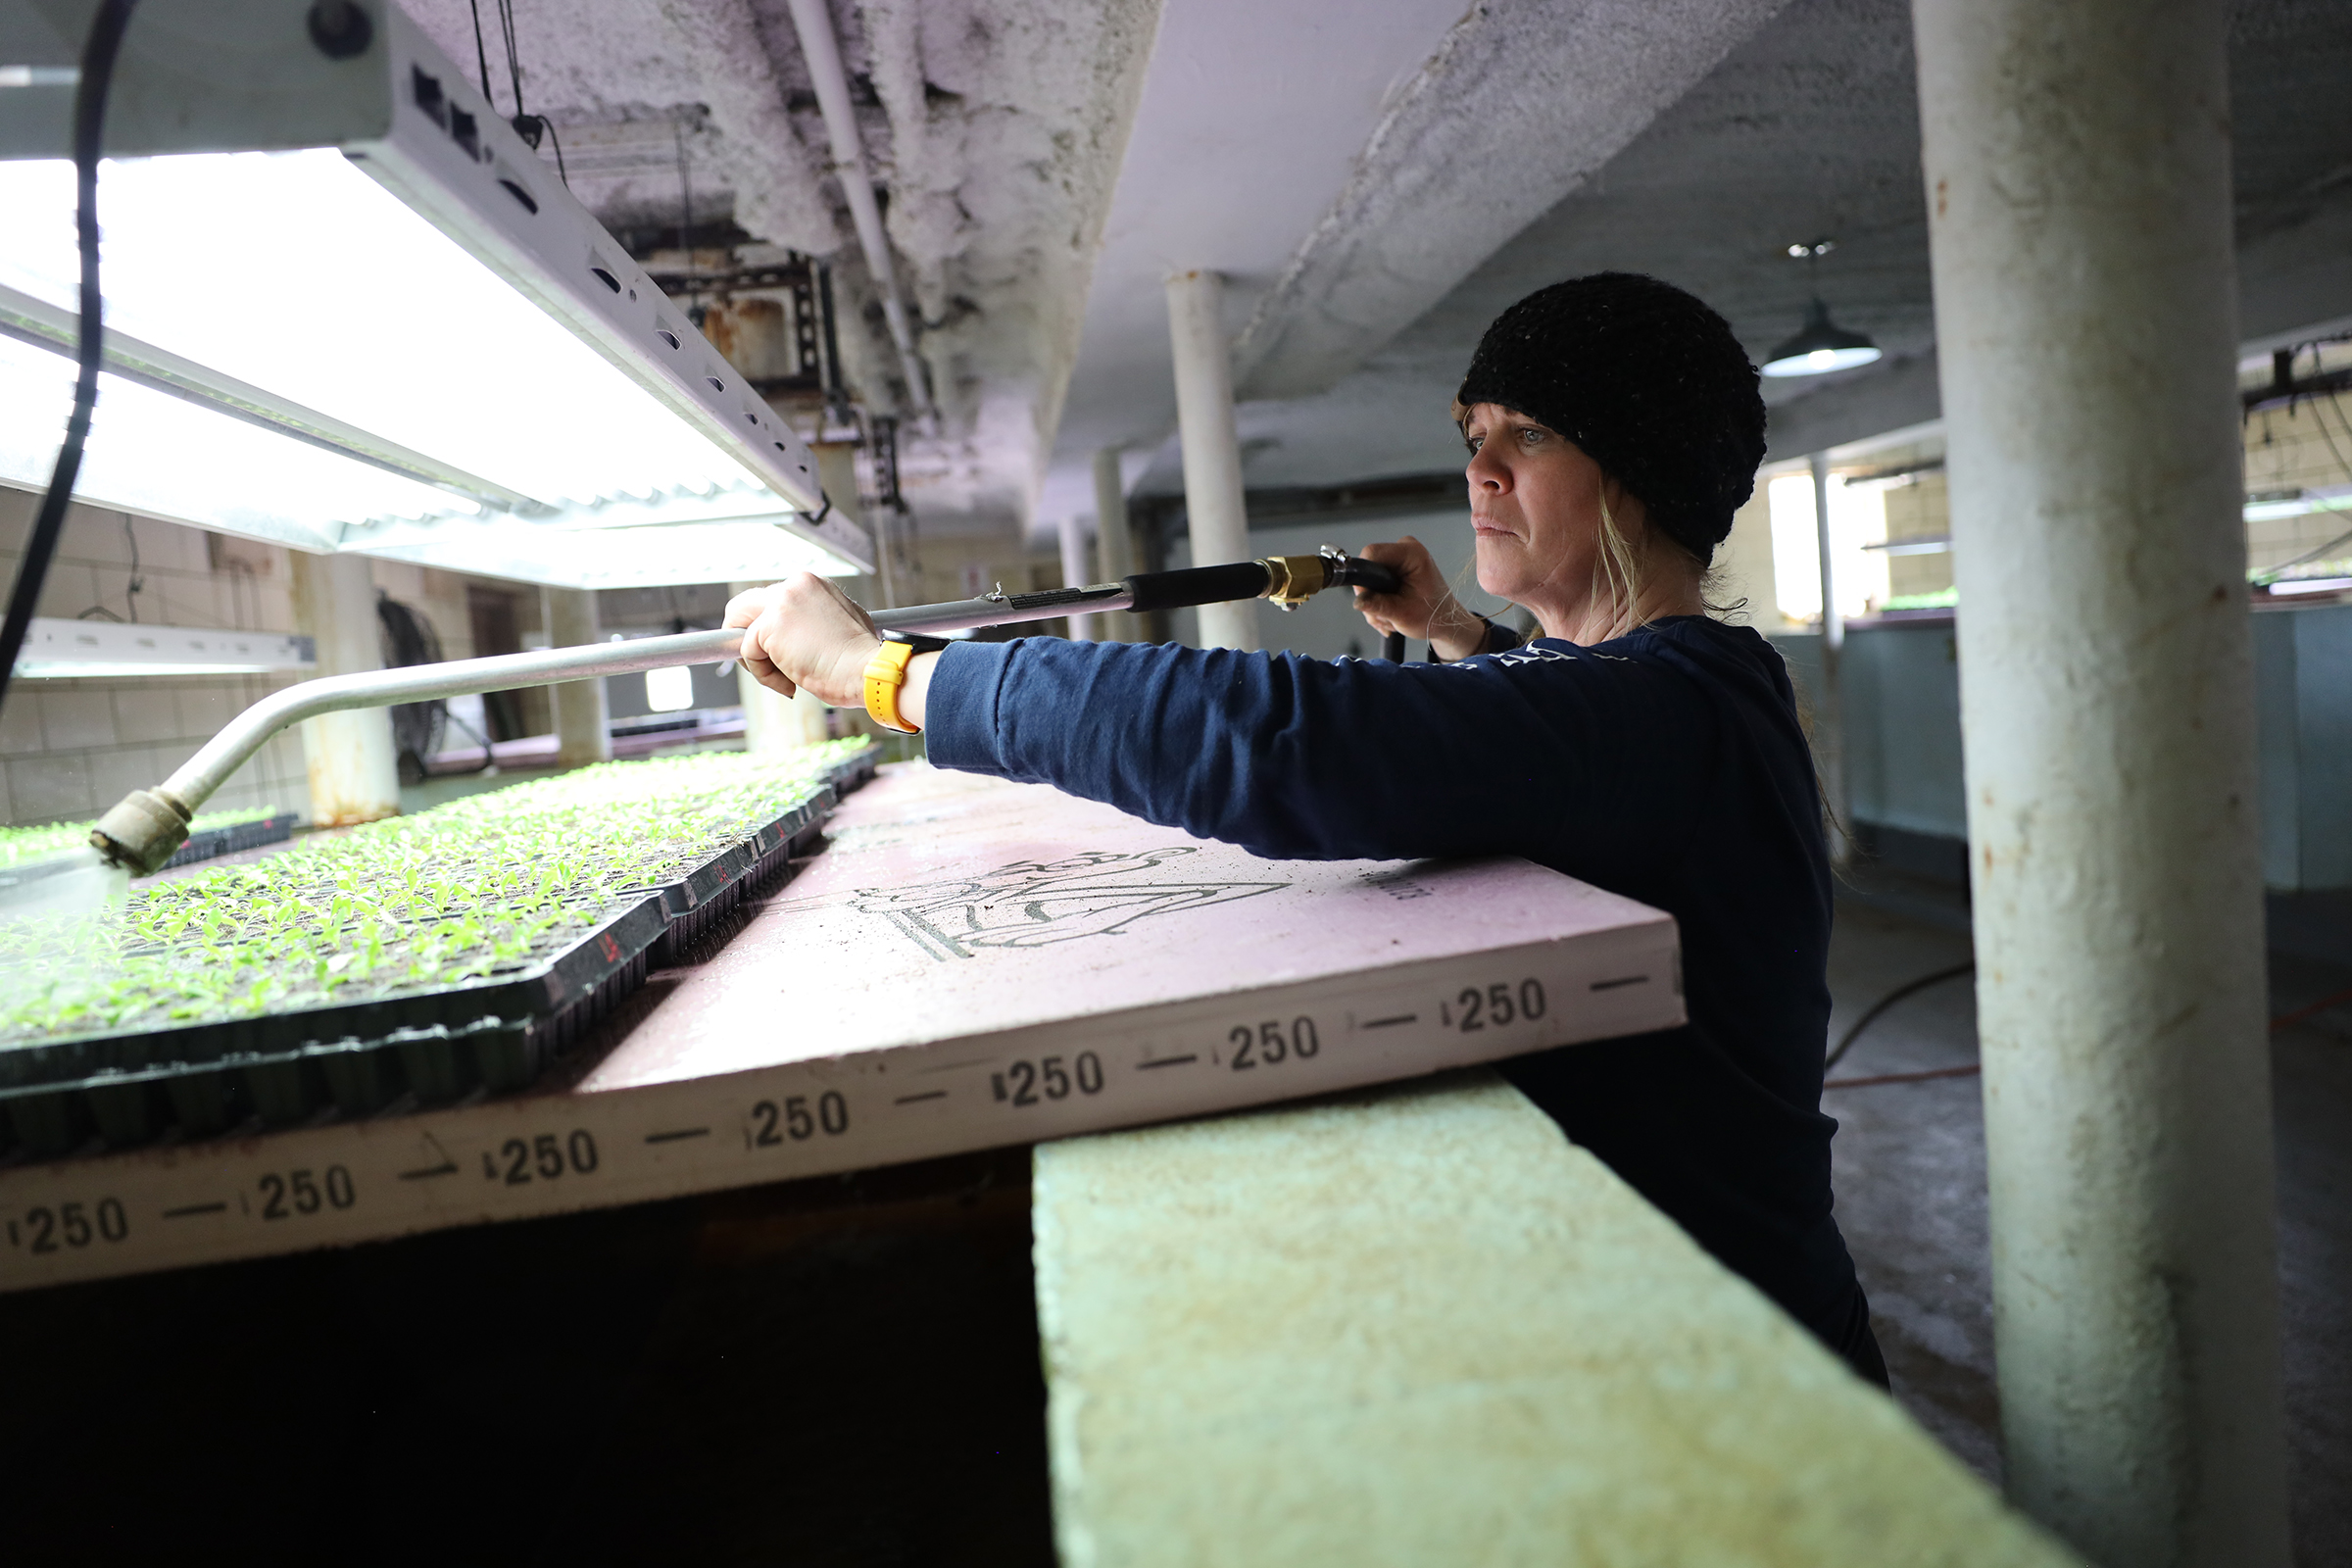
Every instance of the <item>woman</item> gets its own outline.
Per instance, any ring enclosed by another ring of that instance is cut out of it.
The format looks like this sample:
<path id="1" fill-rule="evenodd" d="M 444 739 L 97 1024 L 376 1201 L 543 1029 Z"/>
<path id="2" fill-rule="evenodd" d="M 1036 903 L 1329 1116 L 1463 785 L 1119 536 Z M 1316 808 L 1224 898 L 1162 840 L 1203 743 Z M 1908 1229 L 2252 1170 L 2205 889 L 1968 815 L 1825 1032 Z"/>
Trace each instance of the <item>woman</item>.
<path id="1" fill-rule="evenodd" d="M 1371 858 L 1516 854 L 1674 913 L 1682 932 L 1689 1024 L 1669 1032 L 1538 1053 L 1503 1070 L 1565 1130 L 1874 1382 L 1886 1379 L 1852 1264 L 1831 1213 L 1830 1120 L 1818 1111 L 1829 1001 L 1824 970 L 1832 908 L 1821 802 L 1783 662 L 1756 633 L 1706 617 L 1705 566 L 1751 489 L 1765 444 L 1756 373 L 1723 319 L 1693 297 L 1654 279 L 1606 272 L 1551 286 L 1516 304 L 1487 330 L 1458 396 L 1482 588 L 1534 612 L 1543 633 L 1526 647 L 1454 602 L 1427 551 L 1410 539 L 1364 552 L 1403 570 L 1396 594 L 1358 597 L 1373 626 L 1428 638 L 1442 662 L 1412 665 L 1051 639 L 956 646 L 920 657 L 883 648 L 863 613 L 823 579 L 808 575 L 735 600 L 727 623 L 748 627 L 743 661 L 761 681 L 925 730 L 933 763 L 1043 783 L 1273 858 Z"/>

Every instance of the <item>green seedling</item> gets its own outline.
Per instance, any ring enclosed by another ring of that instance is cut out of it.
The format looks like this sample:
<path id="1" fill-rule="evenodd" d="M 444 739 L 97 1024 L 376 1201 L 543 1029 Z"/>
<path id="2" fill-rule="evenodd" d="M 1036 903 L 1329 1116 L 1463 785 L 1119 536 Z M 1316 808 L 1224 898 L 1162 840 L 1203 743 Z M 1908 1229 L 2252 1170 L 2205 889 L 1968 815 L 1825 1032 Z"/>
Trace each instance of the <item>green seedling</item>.
<path id="1" fill-rule="evenodd" d="M 672 881 L 815 795 L 834 769 L 867 744 L 858 739 L 777 757 L 713 754 L 602 765 L 458 801 L 422 813 L 317 839 L 250 865 L 208 869 L 176 880 L 137 885 L 123 908 L 71 920 L 0 922 L 0 1048 L 102 1032 L 128 1032 L 395 996 L 519 970 L 553 956 L 649 889 Z"/>

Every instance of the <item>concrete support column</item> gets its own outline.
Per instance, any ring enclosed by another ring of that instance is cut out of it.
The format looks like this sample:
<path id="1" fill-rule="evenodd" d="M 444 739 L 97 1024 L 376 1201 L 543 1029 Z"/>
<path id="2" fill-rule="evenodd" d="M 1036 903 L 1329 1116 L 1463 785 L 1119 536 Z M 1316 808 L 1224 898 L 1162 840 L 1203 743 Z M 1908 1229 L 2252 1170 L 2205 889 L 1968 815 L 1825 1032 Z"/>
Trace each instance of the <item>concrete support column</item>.
<path id="1" fill-rule="evenodd" d="M 1195 270 L 1173 274 L 1166 282 L 1177 395 L 1188 524 L 1194 565 L 1219 564 L 1250 559 L 1231 376 L 1230 348 L 1222 320 L 1222 278 L 1214 271 Z M 1201 607 L 1198 612 L 1200 645 L 1253 650 L 1258 646 L 1254 602 Z"/>
<path id="2" fill-rule="evenodd" d="M 1809 461 L 1813 489 L 1822 608 L 1821 638 L 1821 683 L 1814 714 L 1814 748 L 1830 821 L 1830 850 L 1833 860 L 1841 865 L 1851 860 L 1852 848 L 1842 722 L 1843 717 L 1840 667 L 1844 630 L 1835 567 L 1834 545 L 1829 499 L 1830 469 L 1828 453 L 1814 453 Z"/>
<path id="3" fill-rule="evenodd" d="M 735 673 L 745 713 L 747 750 L 757 754 L 796 750 L 828 740 L 828 709 L 820 700 L 802 692 L 790 699 L 761 685 L 739 662 Z M 734 583 L 730 585 L 730 596 L 767 585 L 762 583 Z"/>
<path id="4" fill-rule="evenodd" d="M 1099 582 L 1118 582 L 1135 571 L 1132 540 L 1118 448 L 1101 448 L 1093 460 Z M 1136 617 L 1128 612 L 1111 612 L 1096 617 L 1102 628 L 1097 634 L 1100 640 L 1133 641 L 1139 634 Z"/>
<path id="5" fill-rule="evenodd" d="M 318 826 L 346 825 L 396 815 L 400 809 L 398 765 L 389 708 L 350 710 L 309 720 L 301 728 L 310 794 L 310 819 Z M 316 641 L 318 676 L 358 673 L 382 669 L 381 636 L 369 560 L 357 554 L 317 555 L 290 551 L 296 624 Z"/>
<path id="6" fill-rule="evenodd" d="M 558 737 L 558 762 L 564 766 L 579 766 L 610 760 L 612 754 L 606 686 L 602 679 L 564 683 L 550 688 L 550 697 Z M 551 647 L 574 647 L 603 640 L 594 591 L 545 588 L 542 595 Z"/>
<path id="7" fill-rule="evenodd" d="M 1955 548 L 2001 1404 L 2011 1495 L 2101 1565 L 2280 1565 L 2287 1557 L 2253 704 L 2236 397 L 2230 144 L 2223 0 L 1915 0 L 1914 11 Z"/>
<path id="8" fill-rule="evenodd" d="M 1093 553 L 1089 547 L 1085 516 L 1078 514 L 1065 514 L 1059 523 L 1058 538 L 1062 578 L 1065 587 L 1090 586 L 1095 580 L 1091 574 Z M 1068 618 L 1068 637 L 1076 642 L 1098 640 L 1100 615 L 1073 615 Z"/>

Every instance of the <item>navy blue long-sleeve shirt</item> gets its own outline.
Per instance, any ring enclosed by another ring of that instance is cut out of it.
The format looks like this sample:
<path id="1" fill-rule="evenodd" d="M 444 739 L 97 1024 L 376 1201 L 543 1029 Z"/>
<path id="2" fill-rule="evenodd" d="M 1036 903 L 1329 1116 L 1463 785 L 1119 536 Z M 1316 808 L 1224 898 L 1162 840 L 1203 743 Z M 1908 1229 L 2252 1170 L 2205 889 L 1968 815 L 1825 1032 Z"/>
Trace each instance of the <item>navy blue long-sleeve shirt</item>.
<path id="1" fill-rule="evenodd" d="M 1867 1322 L 1850 1258 L 1832 1217 L 1829 1147 L 1836 1123 L 1819 1112 L 1829 999 L 1824 972 L 1833 903 L 1815 775 L 1782 659 L 1754 632 L 1692 616 L 1667 618 L 1592 648 L 1546 639 L 1454 663 L 1409 664 L 1045 639 L 950 646 L 933 672 L 927 703 L 929 759 L 937 765 L 1054 785 L 1153 821 L 1279 858 L 1393 858 L 1515 854 L 1673 913 L 1680 925 L 1689 1023 L 1670 1031 L 1545 1052 L 1507 1063 L 1506 1074 L 1563 1127 L 1708 1249 L 1838 1349 Z"/>

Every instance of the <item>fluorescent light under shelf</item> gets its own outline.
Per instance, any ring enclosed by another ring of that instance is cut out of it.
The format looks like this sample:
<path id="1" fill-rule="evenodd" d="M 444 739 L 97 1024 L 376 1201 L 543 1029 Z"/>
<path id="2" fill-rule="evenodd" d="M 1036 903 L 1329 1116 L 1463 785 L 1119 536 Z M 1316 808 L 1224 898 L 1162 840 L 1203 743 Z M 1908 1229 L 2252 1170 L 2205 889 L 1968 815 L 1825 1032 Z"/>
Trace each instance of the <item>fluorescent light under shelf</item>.
<path id="1" fill-rule="evenodd" d="M 580 339 L 332 148 L 286 153 L 207 154 L 110 162 L 101 167 L 99 205 L 105 235 L 102 273 L 111 327 L 477 474 L 550 507 L 750 478 L 745 469 Z M 77 287 L 72 165 L 46 161 L 0 163 L 0 209 L 11 216 L 0 253 L 0 282 L 70 310 Z"/>
<path id="2" fill-rule="evenodd" d="M 1882 552 L 1888 557 L 1948 553 L 1952 547 L 1948 533 L 1889 537 L 1883 541 L 1870 541 L 1861 545 L 1862 550 Z"/>
<path id="3" fill-rule="evenodd" d="M 44 617 L 34 617 L 16 666 L 18 678 L 38 679 L 236 674 L 316 670 L 315 645 L 310 637 L 290 634 Z"/>
<path id="4" fill-rule="evenodd" d="M 2249 501 L 2243 506 L 2242 516 L 2248 522 L 2274 520 L 2322 513 L 2352 511 L 2352 487 L 2332 487 L 2299 490 L 2293 495 L 2271 500 Z"/>
<path id="5" fill-rule="evenodd" d="M 473 517 L 476 507 L 438 489 L 319 449 L 114 375 L 104 373 L 75 497 L 84 502 L 318 552 L 333 551 L 347 521 L 374 516 L 423 518 Z M 72 394 L 72 362 L 23 342 L 0 338 L 0 483 L 36 491 L 47 483 Z"/>

